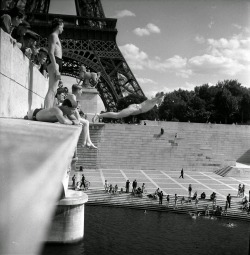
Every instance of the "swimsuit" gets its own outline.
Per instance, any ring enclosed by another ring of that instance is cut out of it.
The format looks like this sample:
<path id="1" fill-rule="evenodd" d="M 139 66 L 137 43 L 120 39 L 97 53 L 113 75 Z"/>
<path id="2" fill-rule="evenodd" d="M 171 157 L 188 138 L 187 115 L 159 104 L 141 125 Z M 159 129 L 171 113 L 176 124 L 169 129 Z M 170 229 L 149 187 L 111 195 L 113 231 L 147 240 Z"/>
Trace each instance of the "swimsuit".
<path id="1" fill-rule="evenodd" d="M 59 72 L 63 71 L 62 70 L 62 59 L 61 59 L 56 56 L 55 57 L 56 62 L 59 66 Z M 49 58 L 48 65 L 52 62 L 51 61 Z"/>
<path id="2" fill-rule="evenodd" d="M 37 121 L 36 116 L 39 111 L 43 110 L 43 108 L 39 108 L 41 109 L 35 109 L 33 113 L 32 118 L 34 121 Z"/>

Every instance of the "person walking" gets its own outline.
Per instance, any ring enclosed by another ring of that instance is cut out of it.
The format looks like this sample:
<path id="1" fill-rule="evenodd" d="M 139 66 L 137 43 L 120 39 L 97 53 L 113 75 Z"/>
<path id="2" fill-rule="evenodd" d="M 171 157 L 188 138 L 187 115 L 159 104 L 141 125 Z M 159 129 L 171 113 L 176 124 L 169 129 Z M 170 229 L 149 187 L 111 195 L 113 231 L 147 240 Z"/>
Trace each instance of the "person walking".
<path id="1" fill-rule="evenodd" d="M 85 189 L 85 177 L 83 173 L 82 175 L 80 188 L 83 186 Z"/>
<path id="2" fill-rule="evenodd" d="M 182 168 L 180 177 L 178 178 L 183 178 L 184 180 L 184 172 L 183 168 Z"/>

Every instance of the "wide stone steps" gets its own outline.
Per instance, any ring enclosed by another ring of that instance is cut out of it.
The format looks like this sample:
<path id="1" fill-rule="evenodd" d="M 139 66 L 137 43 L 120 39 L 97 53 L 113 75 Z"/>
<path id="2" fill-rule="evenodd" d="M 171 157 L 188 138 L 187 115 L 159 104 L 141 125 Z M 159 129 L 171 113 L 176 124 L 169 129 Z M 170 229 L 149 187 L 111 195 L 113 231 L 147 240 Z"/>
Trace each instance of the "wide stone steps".
<path id="1" fill-rule="evenodd" d="M 123 193 L 111 194 L 107 193 L 103 190 L 90 190 L 85 191 L 88 196 L 88 200 L 87 205 L 111 206 L 116 207 L 124 207 L 134 209 L 146 210 L 161 211 L 179 213 L 190 214 L 194 214 L 198 212 L 204 216 L 206 205 L 209 205 L 210 215 L 212 214 L 212 202 L 208 199 L 202 200 L 200 198 L 197 209 L 193 200 L 192 204 L 187 202 L 187 197 L 185 197 L 185 201 L 182 205 L 179 196 L 177 203 L 177 207 L 178 208 L 174 209 L 174 196 L 170 194 L 170 204 L 168 208 L 166 205 L 166 196 L 164 196 L 163 201 L 163 205 L 159 205 L 159 201 L 154 199 L 148 198 L 145 194 L 143 197 L 133 196 L 132 193 Z M 219 216 L 215 216 L 229 219 L 235 219 L 239 220 L 250 221 L 250 215 L 240 209 L 241 205 L 240 198 L 233 197 L 233 200 L 231 206 L 227 211 L 227 215 Z M 225 201 L 221 200 L 217 200 L 216 205 L 221 206 L 224 211 Z"/>
<path id="2" fill-rule="evenodd" d="M 233 167 L 232 166 L 228 166 L 226 167 L 225 167 L 215 171 L 214 173 L 223 177 L 225 177 L 230 171 Z"/>
<path id="3" fill-rule="evenodd" d="M 236 160 L 247 151 L 249 150 L 250 138 L 250 126 L 217 125 L 188 123 L 158 122 L 147 122 L 147 125 L 107 124 L 100 126 L 97 124 L 91 124 L 91 140 L 98 146 L 99 150 L 95 152 L 90 152 L 84 149 L 84 151 L 79 150 L 78 156 L 79 160 L 78 165 L 86 165 L 86 168 L 99 169 L 128 169 L 161 170 L 165 169 L 178 171 L 182 168 L 188 171 L 205 171 L 212 172 L 230 165 L 235 165 Z M 164 128 L 164 134 L 160 135 L 160 127 Z M 178 137 L 174 138 L 176 133 L 178 133 Z"/>

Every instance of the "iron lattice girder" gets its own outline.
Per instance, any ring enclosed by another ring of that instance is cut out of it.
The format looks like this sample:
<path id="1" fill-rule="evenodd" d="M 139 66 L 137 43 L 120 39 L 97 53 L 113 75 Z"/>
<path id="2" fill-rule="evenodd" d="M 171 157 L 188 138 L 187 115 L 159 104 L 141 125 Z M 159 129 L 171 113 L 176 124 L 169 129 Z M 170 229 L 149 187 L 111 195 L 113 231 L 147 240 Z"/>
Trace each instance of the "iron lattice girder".
<path id="1" fill-rule="evenodd" d="M 63 49 L 63 69 L 62 74 L 73 77 L 77 77 L 79 73 L 79 68 L 81 64 L 85 65 L 92 71 L 97 72 L 101 72 L 101 86 L 97 86 L 98 91 L 102 99 L 107 110 L 112 111 L 116 110 L 116 104 L 118 99 L 129 94 L 133 94 L 144 95 L 144 94 L 132 73 L 115 42 L 110 41 L 82 40 L 62 39 L 61 41 Z M 47 47 L 47 38 L 41 39 L 39 45 Z M 118 77 L 122 75 L 124 79 Z"/>
<path id="2" fill-rule="evenodd" d="M 38 13 L 47 14 L 49 11 L 50 4 L 50 0 L 1 0 L 1 9 L 3 10 L 7 10 L 17 6 L 25 11 L 25 13 Z M 95 18 L 105 18 L 105 16 L 102 5 L 100 0 L 75 0 L 76 12 L 78 16 L 79 16 L 91 18 L 97 17 Z"/>

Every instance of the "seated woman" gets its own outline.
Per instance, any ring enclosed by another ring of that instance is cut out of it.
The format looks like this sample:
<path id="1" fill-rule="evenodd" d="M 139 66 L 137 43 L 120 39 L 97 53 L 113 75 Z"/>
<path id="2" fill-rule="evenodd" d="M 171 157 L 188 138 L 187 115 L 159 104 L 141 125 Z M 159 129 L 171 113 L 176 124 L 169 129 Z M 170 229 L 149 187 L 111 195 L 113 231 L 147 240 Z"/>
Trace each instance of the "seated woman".
<path id="1" fill-rule="evenodd" d="M 205 192 L 202 192 L 201 195 L 201 199 L 205 199 L 206 197 L 206 196 Z"/>
<path id="2" fill-rule="evenodd" d="M 140 104 L 132 104 L 130 105 L 126 108 L 119 112 L 109 112 L 97 114 L 96 113 L 92 120 L 94 122 L 95 122 L 100 118 L 109 118 L 118 119 L 130 116 L 131 115 L 136 115 L 144 113 L 149 111 L 157 104 L 161 103 L 164 98 L 164 92 L 158 92 L 154 98 L 145 100 L 145 101 Z"/>
<path id="3" fill-rule="evenodd" d="M 195 200 L 197 197 L 197 191 L 195 191 L 195 192 L 192 199 Z"/>
<path id="4" fill-rule="evenodd" d="M 210 195 L 210 199 L 213 200 L 216 198 L 216 193 L 214 192 Z"/>
<path id="5" fill-rule="evenodd" d="M 244 205 L 248 203 L 247 197 L 245 196 L 242 200 L 242 204 Z"/>

